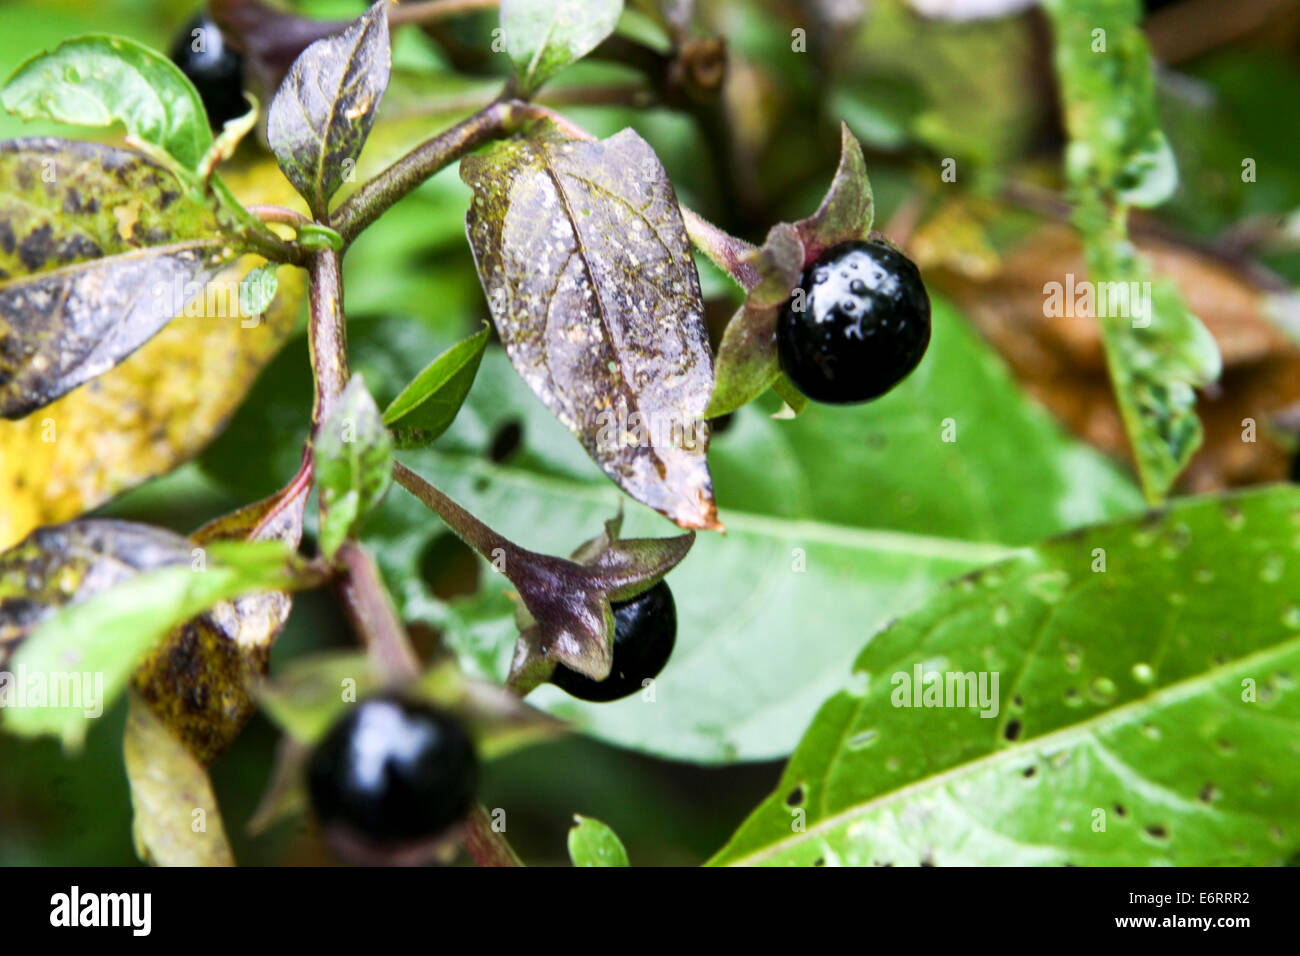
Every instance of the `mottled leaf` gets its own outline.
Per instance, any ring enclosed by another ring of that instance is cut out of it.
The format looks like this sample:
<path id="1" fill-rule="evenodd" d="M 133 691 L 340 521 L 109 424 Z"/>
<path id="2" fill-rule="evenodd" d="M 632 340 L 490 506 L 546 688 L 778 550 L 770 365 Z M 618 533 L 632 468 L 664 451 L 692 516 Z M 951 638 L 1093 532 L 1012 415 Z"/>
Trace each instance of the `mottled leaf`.
<path id="1" fill-rule="evenodd" d="M 1066 153 L 1066 171 L 1076 199 L 1075 222 L 1083 235 L 1089 278 L 1113 306 L 1097 310 L 1116 396 L 1147 499 L 1159 503 L 1202 441 L 1202 427 L 1195 413 L 1195 388 L 1212 382 L 1220 374 L 1221 360 L 1215 341 L 1170 283 L 1152 283 L 1149 266 L 1134 250 L 1126 235 L 1128 206 L 1152 206 L 1166 199 L 1178 184 L 1174 157 L 1159 126 L 1150 53 L 1138 23 L 1139 5 L 1128 0 L 1091 0 L 1081 3 L 1045 2 L 1054 26 L 1056 71 L 1061 85 L 1070 143 Z M 1135 291 L 1137 296 L 1111 299 L 1111 290 Z"/>
<path id="2" fill-rule="evenodd" d="M 366 515 L 381 501 L 391 482 L 392 437 L 384 426 L 380 413 L 359 374 L 352 378 L 330 415 L 322 424 L 314 444 L 315 467 L 321 502 L 320 546 L 323 554 L 330 559 L 345 540 L 355 535 Z"/>
<path id="3" fill-rule="evenodd" d="M 315 41 L 298 57 L 271 104 L 268 116 L 268 138 L 283 170 L 309 204 L 317 218 L 324 219 L 330 199 L 355 166 L 390 78 L 391 60 L 387 15 L 388 0 L 381 0 L 337 36 Z"/>
<path id="4" fill-rule="evenodd" d="M 133 835 L 137 856 L 146 863 L 164 866 L 230 866 L 235 864 L 207 770 L 135 694 L 131 695 L 122 751 L 133 805 Z"/>
<path id="5" fill-rule="evenodd" d="M 86 673 L 103 676 L 102 707 L 116 698 L 143 655 L 172 629 L 220 602 L 251 592 L 308 586 L 317 580 L 280 543 L 216 543 L 197 551 L 188 540 L 166 531 L 128 522 L 89 520 L 39 530 L 0 557 L 0 646 L 17 647 L 10 655 L 12 667 L 43 674 Z M 73 746 L 80 744 L 94 709 L 63 701 L 60 705 L 8 709 L 5 715 L 5 728 L 24 736 L 54 734 Z"/>
<path id="6" fill-rule="evenodd" d="M 591 867 L 625 867 L 629 865 L 627 853 L 621 841 L 610 827 L 596 819 L 574 814 L 574 824 L 568 833 L 568 851 L 574 866 Z"/>
<path id="7" fill-rule="evenodd" d="M 514 63 L 521 94 L 528 95 L 566 66 L 583 57 L 614 31 L 622 12 L 623 0 L 501 0 L 500 21 L 507 51 Z"/>
<path id="8" fill-rule="evenodd" d="M 490 329 L 485 326 L 481 331 L 448 349 L 431 362 L 384 410 L 383 420 L 393 433 L 397 446 L 403 448 L 416 447 L 430 444 L 450 426 L 471 388 L 490 336 Z"/>
<path id="9" fill-rule="evenodd" d="M 0 142 L 0 416 L 18 419 L 114 366 L 186 309 L 236 251 L 220 236 L 214 215 L 168 172 L 136 153 L 88 143 L 38 139 Z"/>
<path id="10" fill-rule="evenodd" d="M 180 625 L 145 655 L 132 678 L 133 689 L 193 755 L 206 765 L 230 745 L 256 710 L 254 687 L 267 673 L 271 649 L 292 608 L 292 597 L 285 591 L 262 591 L 226 601 Z M 299 545 L 310 481 L 306 470 L 279 493 L 204 525 L 191 538 L 200 547 L 216 541 L 280 541 L 292 549 Z"/>
<path id="11" fill-rule="evenodd" d="M 599 142 L 569 140 L 551 129 L 534 139 L 515 139 L 461 162 L 461 176 L 475 191 L 466 228 L 499 335 L 518 372 L 553 413 L 578 436 L 587 452 L 624 491 L 686 528 L 719 528 L 706 457 L 708 429 L 701 419 L 714 383 L 698 279 L 673 189 L 653 150 L 631 129 Z"/>
<path id="12" fill-rule="evenodd" d="M 770 230 L 762 248 L 746 252 L 740 242 L 715 230 L 697 232 L 696 241 L 704 252 L 746 290 L 746 300 L 727 325 L 718 353 L 716 383 L 706 414 L 711 418 L 727 414 L 752 401 L 777 382 L 781 376 L 776 346 L 776 331 L 778 316 L 800 282 L 804 269 L 822 255 L 827 248 L 842 242 L 867 238 L 872 232 L 873 198 L 860 146 L 845 124 L 841 124 L 842 150 L 839 167 L 817 212 L 792 224 L 780 223 Z M 787 392 L 794 391 L 787 381 L 782 386 Z"/>
<path id="13" fill-rule="evenodd" d="M 279 276 L 277 296 L 260 320 L 231 305 L 231 292 L 258 258 L 247 256 L 228 264 L 179 316 L 121 364 L 24 419 L 0 422 L 0 532 L 0 548 L 10 547 L 37 526 L 70 520 L 123 490 L 168 471 L 198 453 L 222 427 L 242 401 L 254 379 L 293 331 L 306 294 L 303 270 L 284 268 Z M 286 204 L 296 195 L 270 158 L 226 173 L 233 189 L 249 202 Z"/>
<path id="14" fill-rule="evenodd" d="M 186 170 L 196 171 L 213 142 L 207 116 L 196 89 L 175 64 L 161 54 L 134 41 L 116 36 L 88 35 L 67 40 L 51 52 L 38 53 L 18 68 L 0 91 L 0 105 L 25 119 L 48 119 L 81 126 L 107 127 L 120 122 L 134 144 L 158 147 Z"/>
<path id="15" fill-rule="evenodd" d="M 856 660 L 851 686 L 827 699 L 795 752 L 775 792 L 746 822 L 714 863 L 797 865 L 1150 865 L 1283 864 L 1300 849 L 1300 764 L 1296 760 L 1300 706 L 1294 675 L 1300 667 L 1300 551 L 1300 489 L 1280 487 L 1220 498 L 1186 499 L 1143 518 L 1081 530 L 955 582 L 923 608 L 873 637 Z"/>

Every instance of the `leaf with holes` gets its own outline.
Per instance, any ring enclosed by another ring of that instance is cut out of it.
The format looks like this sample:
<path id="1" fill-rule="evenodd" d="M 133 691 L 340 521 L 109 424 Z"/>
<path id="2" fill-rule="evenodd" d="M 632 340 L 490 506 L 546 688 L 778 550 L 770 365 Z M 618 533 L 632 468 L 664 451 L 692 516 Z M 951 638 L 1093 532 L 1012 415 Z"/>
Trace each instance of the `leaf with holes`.
<path id="1" fill-rule="evenodd" d="M 381 0 L 339 35 L 311 43 L 295 62 L 271 103 L 268 116 L 267 137 L 285 174 L 304 197 L 319 220 L 327 216 L 329 200 L 354 168 L 370 130 L 390 78 L 391 60 L 387 14 L 388 0 Z"/>
<path id="2" fill-rule="evenodd" d="M 855 663 L 852 686 L 827 699 L 793 756 L 774 795 L 760 806 L 713 862 L 719 864 L 1159 865 L 1282 864 L 1300 849 L 1300 762 L 1300 698 L 1294 679 L 1300 668 L 1300 489 L 1281 487 L 1228 496 L 1186 499 L 1143 518 L 1081 530 L 955 582 L 918 611 L 872 638 Z"/>
<path id="3" fill-rule="evenodd" d="M 1149 264 L 1135 252 L 1126 232 L 1129 206 L 1155 206 L 1173 193 L 1179 179 L 1173 154 L 1160 128 L 1151 57 L 1138 21 L 1139 6 L 1126 0 L 1090 0 L 1068 3 L 1050 0 L 1045 5 L 1055 31 L 1055 59 L 1071 142 L 1066 153 L 1066 171 L 1076 198 L 1075 223 L 1083 235 L 1092 296 L 1080 309 L 1097 317 L 1119 408 L 1148 501 L 1159 504 L 1203 440 L 1202 426 L 1195 412 L 1195 389 L 1215 381 L 1222 368 L 1217 343 L 1169 280 L 1153 281 Z"/>
<path id="4" fill-rule="evenodd" d="M 619 838 L 609 826 L 594 818 L 574 815 L 574 824 L 568 833 L 568 847 L 570 858 L 574 866 L 585 867 L 625 867 L 629 865 L 627 852 Z"/>
<path id="5" fill-rule="evenodd" d="M 586 55 L 614 31 L 622 12 L 623 0 L 501 0 L 500 23 L 507 51 L 515 65 L 520 93 L 526 97 L 564 67 Z"/>
<path id="6" fill-rule="evenodd" d="M 108 127 L 120 122 L 133 145 L 156 148 L 176 161 L 183 170 L 196 171 L 213 143 L 209 122 L 197 89 L 175 64 L 161 54 L 131 40 L 116 36 L 88 35 L 67 40 L 51 52 L 38 53 L 18 68 L 0 91 L 0 102 L 5 109 L 26 119 L 48 119 L 81 126 Z"/>
<path id="7" fill-rule="evenodd" d="M 390 404 L 383 413 L 383 421 L 393 433 L 398 448 L 417 447 L 430 444 L 449 427 L 466 399 L 477 372 L 490 335 L 490 330 L 486 325 L 481 331 L 448 349 L 431 362 Z"/>
<path id="8" fill-rule="evenodd" d="M 361 376 L 357 375 L 349 382 L 330 415 L 322 424 L 315 443 L 316 475 L 320 490 L 321 506 L 320 546 L 323 554 L 330 559 L 345 540 L 355 535 L 365 517 L 382 499 L 392 481 L 392 437 L 384 426 L 380 413 Z"/>
<path id="9" fill-rule="evenodd" d="M 548 407 L 578 437 L 592 458 L 629 494 L 686 528 L 719 528 L 706 456 L 709 429 L 701 419 L 713 385 L 712 364 L 697 274 L 674 191 L 654 151 L 631 129 L 599 142 L 570 140 L 551 129 L 532 139 L 515 139 L 461 161 L 461 176 L 475 190 L 466 225 L 476 264 L 500 337 L 518 372 Z"/>
<path id="10" fill-rule="evenodd" d="M 237 252 L 221 234 L 215 215 L 166 170 L 136 153 L 104 146 L 51 139 L 0 142 L 0 417 L 21 418 L 118 364 L 189 307 Z"/>

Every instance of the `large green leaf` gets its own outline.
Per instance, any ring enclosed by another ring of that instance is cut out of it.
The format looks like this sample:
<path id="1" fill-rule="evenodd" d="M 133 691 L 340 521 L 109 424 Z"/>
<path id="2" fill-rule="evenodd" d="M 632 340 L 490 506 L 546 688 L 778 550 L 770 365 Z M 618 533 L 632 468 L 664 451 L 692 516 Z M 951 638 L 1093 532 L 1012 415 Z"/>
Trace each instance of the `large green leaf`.
<path id="1" fill-rule="evenodd" d="M 822 700 L 835 689 L 864 639 L 893 617 L 919 606 L 942 581 L 1053 533 L 1140 508 L 1141 500 L 1132 484 L 1094 452 L 1066 438 L 1026 400 L 999 364 L 943 302 L 938 301 L 931 353 L 913 377 L 880 402 L 850 409 L 811 408 L 795 421 L 773 421 L 754 408 L 742 409 L 711 450 L 728 535 L 702 535 L 680 568 L 667 577 L 678 604 L 680 625 L 676 655 L 656 682 L 655 700 L 586 705 L 545 686 L 527 699 L 607 741 L 678 758 L 712 762 L 776 757 L 788 752 Z M 435 449 L 400 455 L 411 467 L 515 540 L 539 551 L 565 554 L 616 512 L 620 498 L 494 350 L 488 352 L 468 403 Z M 446 528 L 406 494 L 391 494 L 366 533 L 407 617 L 441 625 L 467 666 L 500 680 L 506 675 L 517 632 L 503 581 L 484 567 L 482 592 L 474 599 L 449 604 L 435 598 L 421 576 L 422 556 Z M 646 510 L 634 507 L 627 516 L 628 535 L 662 535 L 665 525 Z M 521 430 L 520 448 L 500 463 L 484 459 L 510 424 Z M 953 419 L 955 441 L 944 441 L 945 419 Z"/>
<path id="2" fill-rule="evenodd" d="M 14 72 L 0 93 L 0 105 L 26 119 L 49 119 L 82 126 L 107 127 L 119 122 L 136 144 L 157 147 L 187 170 L 197 170 L 213 142 L 208 120 L 198 92 L 182 72 L 165 56 L 123 36 L 89 35 L 67 40 L 54 50 L 34 55 Z"/>
<path id="3" fill-rule="evenodd" d="M 1163 512 L 1066 536 L 953 584 L 920 611 L 873 638 L 858 657 L 851 686 L 828 699 L 798 747 L 775 793 L 756 810 L 714 862 L 721 864 L 1024 864 L 1190 865 L 1283 863 L 1300 848 L 1300 699 L 1294 680 L 1300 665 L 1300 488 L 1283 487 L 1220 498 L 1185 499 Z M 962 702 L 954 675 L 982 699 Z"/>

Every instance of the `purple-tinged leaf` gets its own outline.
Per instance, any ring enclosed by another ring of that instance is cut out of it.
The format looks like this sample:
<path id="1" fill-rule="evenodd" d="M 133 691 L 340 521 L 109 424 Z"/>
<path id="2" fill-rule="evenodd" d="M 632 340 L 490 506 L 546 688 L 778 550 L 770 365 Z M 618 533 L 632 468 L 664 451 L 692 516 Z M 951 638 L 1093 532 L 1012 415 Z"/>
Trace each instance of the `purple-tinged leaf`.
<path id="1" fill-rule="evenodd" d="M 603 141 L 578 141 L 548 128 L 532 139 L 514 139 L 461 162 L 461 176 L 475 190 L 466 229 L 497 329 L 515 369 L 609 476 L 629 494 L 686 528 L 719 529 L 706 457 L 708 433 L 702 416 L 714 383 L 698 277 L 672 185 L 652 148 L 630 129 Z"/>
<path id="2" fill-rule="evenodd" d="M 329 200 L 349 175 L 366 141 L 391 74 L 391 55 L 387 16 L 388 0 L 381 0 L 340 34 L 313 43 L 298 58 L 272 101 L 268 116 L 268 139 L 283 171 L 320 220 L 327 214 Z"/>

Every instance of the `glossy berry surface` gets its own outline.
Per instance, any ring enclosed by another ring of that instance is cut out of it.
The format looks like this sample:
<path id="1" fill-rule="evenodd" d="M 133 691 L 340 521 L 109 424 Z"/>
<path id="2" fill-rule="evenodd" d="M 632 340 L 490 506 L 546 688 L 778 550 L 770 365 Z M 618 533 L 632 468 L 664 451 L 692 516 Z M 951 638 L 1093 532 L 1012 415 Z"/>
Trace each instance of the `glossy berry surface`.
<path id="1" fill-rule="evenodd" d="M 783 370 L 802 393 L 815 401 L 836 404 L 863 402 L 888 392 L 918 365 L 928 346 L 931 330 L 930 301 L 915 264 L 883 241 L 854 241 L 833 246 L 806 269 L 799 289 L 780 314 L 777 329 L 778 356 Z"/>
<path id="2" fill-rule="evenodd" d="M 574 697 L 595 702 L 606 702 L 623 698 L 642 690 L 643 681 L 656 677 L 668 662 L 674 647 L 677 623 L 675 606 L 669 586 L 662 581 L 629 601 L 613 603 L 615 631 L 611 671 L 608 679 L 597 681 L 561 665 L 557 667 L 550 680 Z"/>
<path id="3" fill-rule="evenodd" d="M 477 762 L 471 738 L 456 719 L 428 705 L 409 702 L 394 696 L 380 696 L 361 701 L 333 726 L 313 752 L 308 765 L 308 784 L 312 805 L 320 822 L 377 845 L 396 845 L 434 837 L 465 816 L 473 804 L 477 781 Z"/>
<path id="4" fill-rule="evenodd" d="M 245 74 L 243 57 L 226 42 L 218 25 L 207 16 L 199 15 L 186 24 L 176 36 L 169 57 L 195 85 L 206 109 L 211 127 L 219 129 L 228 121 L 247 114 L 250 107 L 243 94 Z"/>

